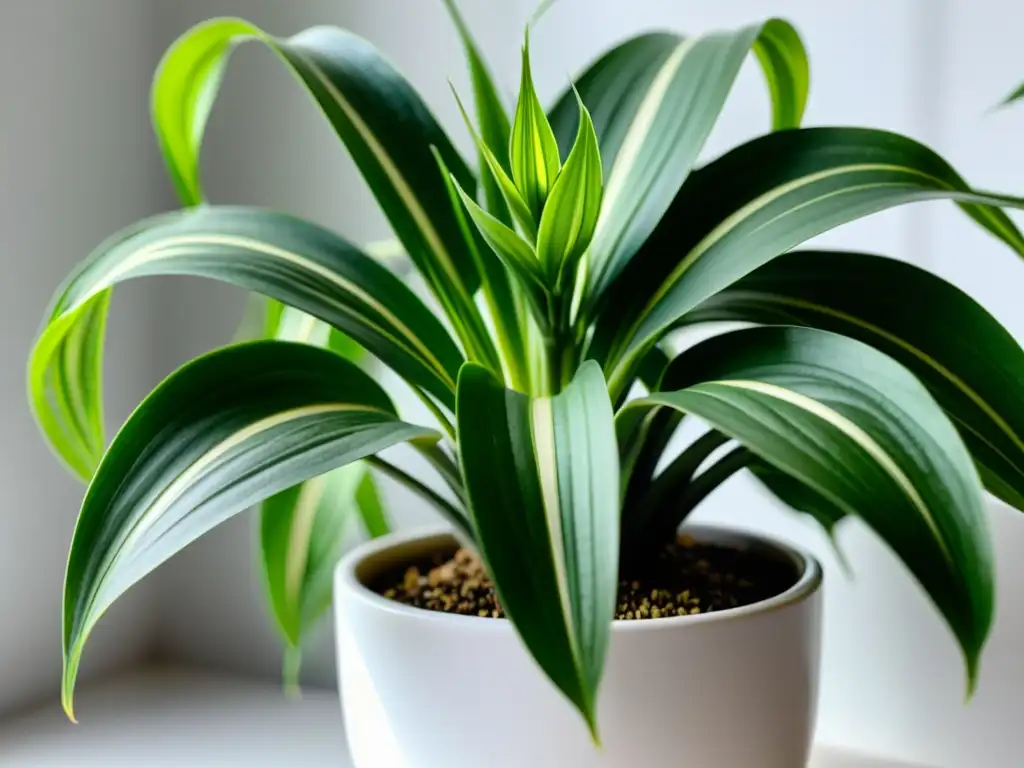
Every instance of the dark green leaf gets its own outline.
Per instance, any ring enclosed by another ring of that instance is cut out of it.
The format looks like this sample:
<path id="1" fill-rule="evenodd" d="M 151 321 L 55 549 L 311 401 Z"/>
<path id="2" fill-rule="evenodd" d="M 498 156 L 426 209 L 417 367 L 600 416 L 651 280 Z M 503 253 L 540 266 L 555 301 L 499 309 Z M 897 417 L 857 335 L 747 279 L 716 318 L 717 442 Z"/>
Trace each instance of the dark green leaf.
<path id="1" fill-rule="evenodd" d="M 845 513 L 860 516 L 903 560 L 949 623 L 965 655 L 970 687 L 975 682 L 978 660 L 991 624 L 993 609 L 993 560 L 981 485 L 969 455 L 951 423 L 922 385 L 897 362 L 861 342 L 814 329 L 769 327 L 736 331 L 702 342 L 676 358 L 663 380 L 665 391 L 628 405 L 621 418 L 636 423 L 650 407 L 667 407 L 691 413 L 739 442 L 764 461 L 811 488 Z"/>
<path id="2" fill-rule="evenodd" d="M 453 409 L 455 382 L 463 357 L 439 321 L 397 277 L 341 238 L 317 226 L 285 215 L 251 209 L 202 206 L 188 211 L 155 217 L 132 227 L 102 244 L 80 267 L 57 296 L 30 359 L 29 384 L 33 407 L 51 447 L 71 465 L 83 472 L 98 461 L 103 443 L 95 438 L 86 443 L 81 425 L 98 426 L 102 400 L 99 388 L 99 337 L 103 318 L 94 311 L 112 285 L 127 279 L 155 275 L 194 275 L 223 281 L 283 301 L 344 331 L 385 364 Z"/>
<path id="3" fill-rule="evenodd" d="M 959 289 L 925 270 L 893 259 L 858 253 L 809 251 L 788 253 L 761 267 L 707 301 L 684 319 L 688 322 L 728 321 L 812 326 L 856 338 L 879 349 L 903 364 L 925 385 L 956 426 L 981 471 L 988 489 L 1016 508 L 1024 509 L 1024 350 L 988 312 Z"/>
<path id="4" fill-rule="evenodd" d="M 587 362 L 564 392 L 552 398 L 534 398 L 506 389 L 483 369 L 468 363 L 460 374 L 458 393 L 459 444 L 471 515 L 485 562 L 495 581 L 500 601 L 531 653 L 551 680 L 580 710 L 593 731 L 596 727 L 595 703 L 614 611 L 617 582 L 619 532 L 618 463 L 611 406 L 599 366 Z"/>
<path id="5" fill-rule="evenodd" d="M 614 284 L 615 302 L 599 321 L 591 355 L 617 364 L 610 378 L 614 394 L 623 391 L 641 354 L 675 322 L 704 301 L 758 267 L 813 236 L 860 217 L 898 205 L 930 199 L 956 199 L 970 215 L 1020 253 L 1024 253 L 1024 239 L 1005 213 L 992 205 L 1023 205 L 1020 199 L 972 191 L 941 157 L 912 139 L 888 132 L 854 128 L 817 128 L 778 132 L 761 137 L 737 148 L 690 176 L 658 228 Z"/>
<path id="6" fill-rule="evenodd" d="M 775 19 L 733 32 L 718 32 L 694 39 L 663 33 L 645 34 L 622 43 L 592 64 L 575 84 L 593 118 L 604 163 L 605 191 L 601 220 L 588 256 L 590 284 L 588 301 L 597 300 L 634 255 L 662 219 L 698 157 L 746 57 L 753 47 L 770 85 L 775 125 L 798 125 L 806 99 L 808 63 L 797 32 L 784 21 Z M 567 148 L 577 124 L 573 94 L 567 91 L 552 110 L 551 121 L 563 149 Z"/>
<path id="7" fill-rule="evenodd" d="M 65 664 L 62 687 L 63 706 L 71 716 L 73 691 L 84 643 L 97 621 L 118 597 L 157 566 L 221 522 L 280 491 L 401 442 L 437 440 L 437 432 L 400 422 L 387 395 L 369 376 L 352 363 L 331 352 L 303 344 L 263 341 L 221 349 L 191 362 L 169 377 L 140 405 L 112 442 L 89 486 L 75 530 L 65 579 L 63 648 Z"/>
<path id="8" fill-rule="evenodd" d="M 229 55 L 237 44 L 251 39 L 263 42 L 280 57 L 308 90 L 346 146 L 399 239 L 435 294 L 449 305 L 459 297 L 472 297 L 480 282 L 430 149 L 434 147 L 463 187 L 475 192 L 474 177 L 418 94 L 370 43 L 344 30 L 317 26 L 286 39 L 272 37 L 245 20 L 224 18 L 203 22 L 181 36 L 167 51 L 157 71 L 152 94 L 153 124 L 172 179 L 185 205 L 193 205 L 203 200 L 198 163 L 205 123 L 214 102 Z"/>
<path id="9" fill-rule="evenodd" d="M 852 576 L 852 571 L 836 540 L 835 529 L 839 522 L 847 516 L 843 508 L 798 480 L 764 461 L 756 460 L 749 465 L 750 471 L 765 488 L 783 503 L 795 510 L 807 514 L 819 524 L 825 532 L 833 546 L 834 552 L 842 567 Z"/>

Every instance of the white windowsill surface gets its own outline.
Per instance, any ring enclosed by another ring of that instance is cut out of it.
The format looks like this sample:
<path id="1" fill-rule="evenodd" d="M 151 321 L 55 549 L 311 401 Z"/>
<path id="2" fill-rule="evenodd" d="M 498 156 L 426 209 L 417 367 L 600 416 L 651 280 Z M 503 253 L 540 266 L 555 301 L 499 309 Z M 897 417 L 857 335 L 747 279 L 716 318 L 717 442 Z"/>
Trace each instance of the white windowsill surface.
<path id="1" fill-rule="evenodd" d="M 155 768 L 188 766 L 192 768 L 277 768 L 285 765 L 306 768 L 346 768 L 348 764 L 337 696 L 329 691 L 305 691 L 302 700 L 287 700 L 275 684 L 173 668 L 153 668 L 82 688 L 75 704 L 81 723 L 75 727 L 67 722 L 58 704 L 0 723 L 0 765 L 22 768 L 63 768 L 67 766 L 102 766 L 106 768 Z M 913 768 L 899 763 L 818 748 L 809 768 Z"/>

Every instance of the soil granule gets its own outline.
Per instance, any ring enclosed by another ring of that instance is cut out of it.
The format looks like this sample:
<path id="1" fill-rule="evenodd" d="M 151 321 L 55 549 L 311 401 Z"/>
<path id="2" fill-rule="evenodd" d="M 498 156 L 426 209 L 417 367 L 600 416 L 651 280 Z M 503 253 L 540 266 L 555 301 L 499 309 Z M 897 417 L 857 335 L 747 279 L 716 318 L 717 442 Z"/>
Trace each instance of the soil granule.
<path id="1" fill-rule="evenodd" d="M 683 535 L 678 542 L 664 548 L 646 566 L 620 578 L 615 618 L 627 620 L 648 619 L 706 613 L 752 604 L 780 594 L 795 583 L 797 576 L 793 565 L 760 552 L 700 543 Z M 481 562 L 472 551 L 462 548 L 454 552 L 449 550 L 407 566 L 384 573 L 370 586 L 386 598 L 405 604 L 429 610 L 500 619 L 505 615 Z"/>

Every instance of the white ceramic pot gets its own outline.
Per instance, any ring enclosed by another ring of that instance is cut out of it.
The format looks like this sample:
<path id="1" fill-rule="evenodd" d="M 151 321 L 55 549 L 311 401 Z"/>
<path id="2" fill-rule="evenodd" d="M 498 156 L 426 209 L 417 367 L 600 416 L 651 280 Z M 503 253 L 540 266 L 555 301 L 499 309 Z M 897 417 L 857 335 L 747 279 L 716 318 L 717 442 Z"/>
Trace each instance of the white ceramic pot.
<path id="1" fill-rule="evenodd" d="M 595 748 L 580 717 L 539 671 L 508 621 L 445 614 L 401 605 L 378 595 L 364 585 L 382 572 L 454 544 L 449 533 L 395 533 L 354 549 L 340 562 L 334 579 L 341 696 L 350 748 L 357 768 L 674 768 L 793 768 L 806 765 L 814 726 L 820 649 L 821 570 L 816 560 L 779 543 L 748 534 L 695 526 L 687 529 L 697 540 L 759 549 L 792 562 L 798 581 L 783 594 L 758 604 L 705 615 L 614 623 L 597 707 L 602 748 Z"/>

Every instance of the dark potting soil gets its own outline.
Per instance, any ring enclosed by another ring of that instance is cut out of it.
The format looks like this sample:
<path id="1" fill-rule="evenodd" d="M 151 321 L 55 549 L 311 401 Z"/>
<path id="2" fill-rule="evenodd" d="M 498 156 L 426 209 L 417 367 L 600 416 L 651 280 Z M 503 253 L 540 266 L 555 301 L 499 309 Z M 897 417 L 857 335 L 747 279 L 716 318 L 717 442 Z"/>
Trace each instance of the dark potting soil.
<path id="1" fill-rule="evenodd" d="M 683 535 L 678 543 L 668 546 L 643 567 L 620 577 L 615 617 L 626 620 L 649 619 L 705 613 L 752 604 L 782 593 L 796 582 L 797 575 L 793 565 L 759 552 L 699 543 Z M 484 617 L 502 618 L 504 613 L 480 560 L 468 548 L 441 553 L 383 574 L 369 586 L 385 597 L 407 605 L 436 611 Z"/>

